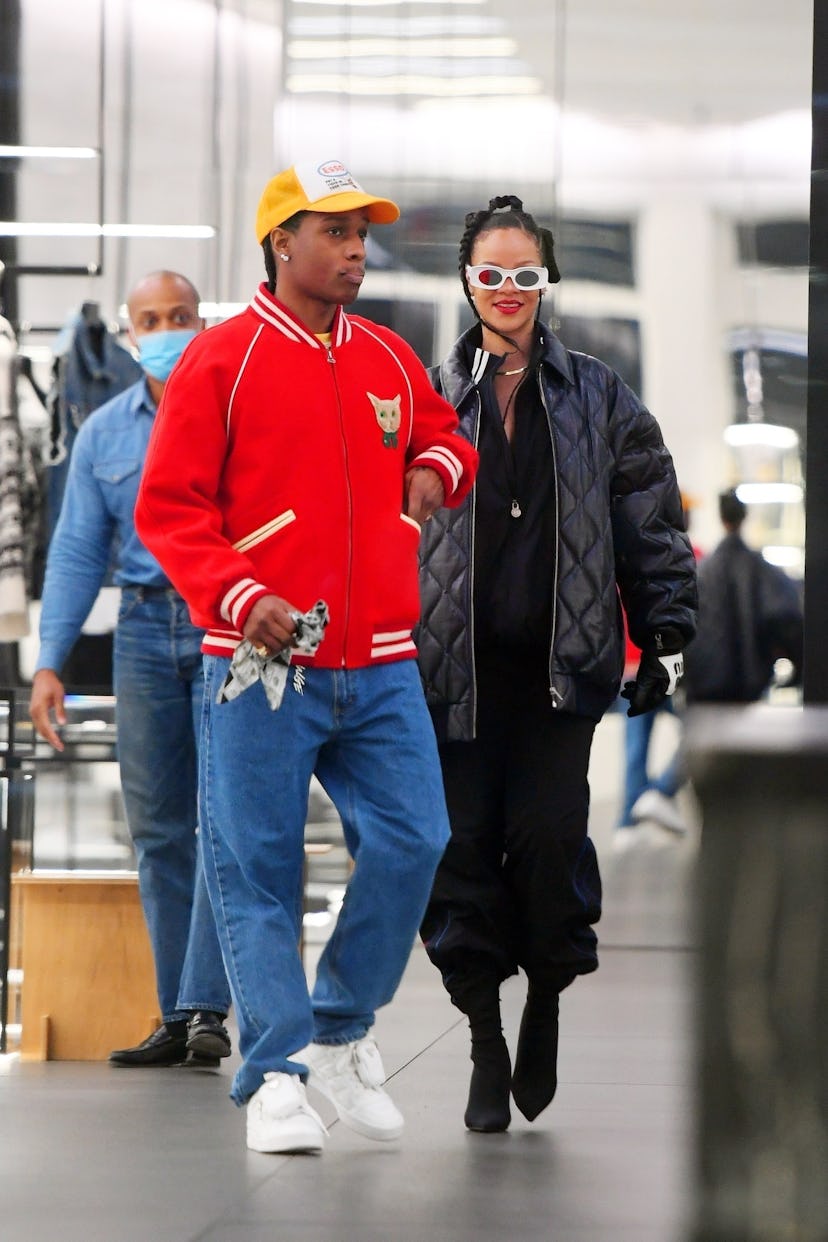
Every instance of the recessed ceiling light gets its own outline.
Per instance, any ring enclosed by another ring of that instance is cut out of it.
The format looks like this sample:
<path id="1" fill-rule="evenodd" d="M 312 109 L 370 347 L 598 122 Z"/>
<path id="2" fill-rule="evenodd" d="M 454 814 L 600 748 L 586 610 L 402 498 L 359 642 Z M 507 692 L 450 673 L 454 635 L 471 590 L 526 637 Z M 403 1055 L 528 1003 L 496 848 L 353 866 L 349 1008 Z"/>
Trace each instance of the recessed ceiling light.
<path id="1" fill-rule="evenodd" d="M 802 501 L 804 493 L 801 485 L 797 484 L 781 482 L 746 482 L 738 485 L 736 489 L 736 495 L 744 504 L 779 504 L 798 503 Z"/>
<path id="2" fill-rule="evenodd" d="M 734 424 L 729 425 L 724 432 L 725 442 L 732 447 L 762 446 L 776 448 L 782 450 L 795 448 L 799 442 L 799 436 L 793 428 L 758 421 Z"/>

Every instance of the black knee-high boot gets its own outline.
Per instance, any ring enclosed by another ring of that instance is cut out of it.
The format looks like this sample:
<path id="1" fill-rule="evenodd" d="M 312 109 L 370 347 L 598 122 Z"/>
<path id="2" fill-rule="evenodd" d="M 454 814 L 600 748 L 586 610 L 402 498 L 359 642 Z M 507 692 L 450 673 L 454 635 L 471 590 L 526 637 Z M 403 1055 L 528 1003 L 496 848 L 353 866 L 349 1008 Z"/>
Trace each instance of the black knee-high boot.
<path id="1" fill-rule="evenodd" d="M 531 1122 L 549 1105 L 555 1094 L 557 1086 L 557 1068 L 559 997 L 557 992 L 535 987 L 530 983 L 520 1027 L 514 1074 L 511 1085 L 512 1095 L 519 1110 Z"/>
<path id="2" fill-rule="evenodd" d="M 452 1000 L 469 1018 L 471 1037 L 471 1056 L 473 1068 L 464 1120 L 468 1129 L 478 1132 L 501 1132 L 508 1128 L 511 1118 L 509 1102 L 511 1073 L 511 1064 L 508 1049 L 502 1032 L 498 981 L 492 980 L 464 988 L 461 996 L 453 995 Z"/>

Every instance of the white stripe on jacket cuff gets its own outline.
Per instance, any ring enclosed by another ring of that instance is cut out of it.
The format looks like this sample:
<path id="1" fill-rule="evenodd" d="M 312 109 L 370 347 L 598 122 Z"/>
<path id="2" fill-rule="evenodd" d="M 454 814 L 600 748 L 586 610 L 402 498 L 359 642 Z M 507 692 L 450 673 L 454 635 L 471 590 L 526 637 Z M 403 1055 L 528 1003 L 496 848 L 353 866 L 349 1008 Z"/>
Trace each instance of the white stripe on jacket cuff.
<path id="1" fill-rule="evenodd" d="M 235 627 L 239 629 L 239 613 L 251 596 L 257 593 L 268 593 L 263 585 L 249 578 L 242 580 L 229 590 L 222 599 L 220 605 L 220 615 L 225 619 L 231 622 Z"/>
<path id="2" fill-rule="evenodd" d="M 432 446 L 419 454 L 412 462 L 412 466 L 429 466 L 440 467 L 448 476 L 451 483 L 450 493 L 456 491 L 463 473 L 462 462 L 449 449 L 443 446 Z"/>

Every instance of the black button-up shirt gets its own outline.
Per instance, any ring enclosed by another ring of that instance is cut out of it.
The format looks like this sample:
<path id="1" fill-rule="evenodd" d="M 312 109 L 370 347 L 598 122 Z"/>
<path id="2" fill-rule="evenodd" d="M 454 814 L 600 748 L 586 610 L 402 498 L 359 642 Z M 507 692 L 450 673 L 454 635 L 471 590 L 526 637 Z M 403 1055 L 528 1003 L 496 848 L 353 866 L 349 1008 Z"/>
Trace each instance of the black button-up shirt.
<path id="1" fill-rule="evenodd" d="M 479 441 L 480 463 L 477 478 L 474 591 L 476 645 L 480 651 L 506 646 L 549 651 L 556 556 L 556 493 L 553 452 L 545 409 L 541 401 L 535 367 L 530 368 L 515 395 L 515 429 L 511 445 L 507 439 L 494 389 L 494 372 L 507 363 L 493 354 L 479 383 L 482 408 Z"/>

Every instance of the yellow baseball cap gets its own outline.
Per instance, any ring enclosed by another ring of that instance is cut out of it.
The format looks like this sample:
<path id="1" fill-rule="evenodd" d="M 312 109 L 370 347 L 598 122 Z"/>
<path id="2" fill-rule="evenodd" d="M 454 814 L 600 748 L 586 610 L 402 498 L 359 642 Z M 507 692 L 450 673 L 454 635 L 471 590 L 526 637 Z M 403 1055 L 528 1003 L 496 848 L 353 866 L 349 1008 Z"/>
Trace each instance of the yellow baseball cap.
<path id="1" fill-rule="evenodd" d="M 270 232 L 299 211 L 328 212 L 339 213 L 367 206 L 369 221 L 373 223 L 392 223 L 399 218 L 400 210 L 393 201 L 367 194 L 340 161 L 333 159 L 320 162 L 298 163 L 277 174 L 267 183 L 261 196 L 256 215 L 256 235 L 259 242 L 263 242 Z"/>

